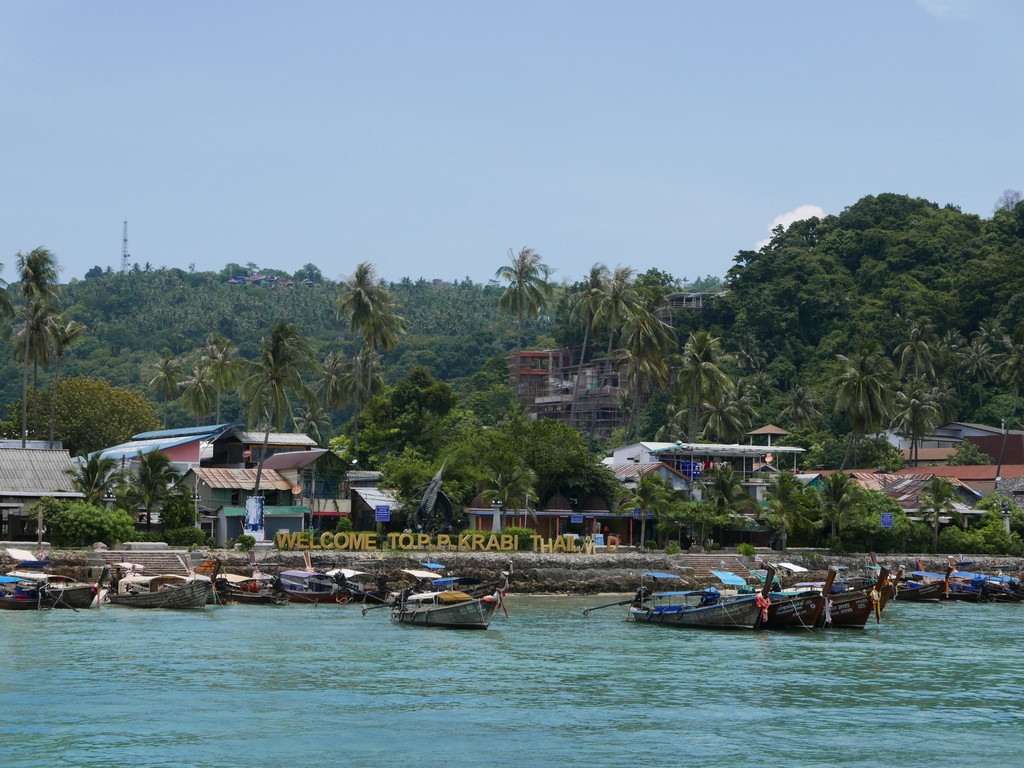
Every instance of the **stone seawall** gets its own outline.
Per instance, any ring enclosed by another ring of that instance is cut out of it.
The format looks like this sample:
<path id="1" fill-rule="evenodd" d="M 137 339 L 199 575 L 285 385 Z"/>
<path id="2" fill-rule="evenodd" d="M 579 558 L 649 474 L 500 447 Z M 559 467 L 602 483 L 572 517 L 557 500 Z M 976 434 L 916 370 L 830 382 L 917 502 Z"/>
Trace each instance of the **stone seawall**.
<path id="1" fill-rule="evenodd" d="M 673 583 L 672 588 L 689 589 L 719 584 L 695 556 L 686 554 L 640 553 L 619 551 L 611 554 L 575 554 L 430 552 L 418 553 L 361 553 L 337 552 L 311 555 L 312 566 L 319 570 L 340 567 L 388 573 L 391 588 L 413 585 L 414 578 L 401 574 L 401 569 L 424 570 L 423 562 L 436 562 L 446 566 L 444 574 L 476 577 L 488 582 L 500 580 L 502 571 L 511 571 L 510 592 L 544 594 L 587 594 L 632 592 L 639 583 L 641 572 L 650 571 L 678 574 L 682 580 Z M 829 566 L 847 566 L 849 575 L 865 575 L 869 555 L 836 556 L 817 554 L 774 553 L 758 556 L 773 562 L 788 562 L 808 568 L 809 572 L 798 576 L 781 574 L 785 584 L 823 579 Z M 96 579 L 99 571 L 92 551 L 56 551 L 48 554 L 51 572 L 86 580 Z M 902 565 L 907 571 L 918 570 L 917 559 L 921 559 L 924 570 L 944 572 L 948 564 L 947 555 L 890 555 L 878 556 L 879 562 L 894 572 Z M 279 570 L 304 568 L 304 558 L 301 552 L 260 551 L 257 556 L 261 569 L 274 574 Z M 961 570 L 1001 569 L 1006 575 L 1018 575 L 1024 564 L 1024 559 L 987 556 L 970 556 L 973 566 L 964 566 Z M 226 551 L 191 552 L 194 564 L 212 556 L 220 558 L 224 571 L 243 574 L 250 570 L 246 553 Z M 726 570 L 731 570 L 746 578 L 741 566 L 751 569 L 757 566 L 754 558 L 729 554 Z M 4 550 L 0 550 L 0 573 L 10 570 L 14 565 Z M 125 559 L 131 562 L 131 553 L 125 552 Z"/>

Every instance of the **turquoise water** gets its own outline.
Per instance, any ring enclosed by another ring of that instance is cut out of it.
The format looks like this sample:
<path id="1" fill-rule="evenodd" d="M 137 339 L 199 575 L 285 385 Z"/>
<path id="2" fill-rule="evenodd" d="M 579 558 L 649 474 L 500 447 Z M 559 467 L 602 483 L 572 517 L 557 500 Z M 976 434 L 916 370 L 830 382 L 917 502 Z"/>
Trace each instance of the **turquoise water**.
<path id="1" fill-rule="evenodd" d="M 109 607 L 97 611 L 0 612 L 1 706 L 0 767 L 139 766 L 282 768 L 360 767 L 417 768 L 627 766 L 631 768 L 747 765 L 786 766 L 1016 766 L 1024 764 L 1024 680 L 1020 672 L 1024 605 L 890 605 L 878 627 L 828 632 L 691 631 L 624 623 L 620 607 L 582 616 L 582 608 L 608 602 L 608 598 L 508 597 L 509 619 L 498 616 L 487 632 L 462 632 L 391 625 L 385 609 L 362 616 L 358 606 L 232 606 L 196 612 L 146 611 Z"/>

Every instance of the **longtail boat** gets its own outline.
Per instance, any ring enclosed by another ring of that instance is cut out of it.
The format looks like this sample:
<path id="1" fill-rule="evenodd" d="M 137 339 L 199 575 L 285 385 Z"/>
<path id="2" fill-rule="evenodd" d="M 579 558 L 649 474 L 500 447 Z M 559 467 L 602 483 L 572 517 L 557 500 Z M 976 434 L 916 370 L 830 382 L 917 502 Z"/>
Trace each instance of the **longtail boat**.
<path id="1" fill-rule="evenodd" d="M 37 610 L 52 607 L 52 599 L 47 596 L 44 585 L 36 581 L 26 580 L 20 576 L 2 575 L 0 579 L 0 610 Z"/>
<path id="2" fill-rule="evenodd" d="M 818 625 L 821 616 L 825 609 L 826 595 L 831 588 L 836 572 L 829 570 L 823 590 L 812 590 L 808 589 L 792 592 L 770 592 L 767 619 L 761 622 L 762 628 L 770 629 L 791 627 L 812 628 Z"/>
<path id="3" fill-rule="evenodd" d="M 906 585 L 900 587 L 894 598 L 899 601 L 918 602 L 938 602 L 946 598 L 949 590 L 949 578 L 953 569 L 949 568 L 945 575 L 923 571 L 914 571 L 907 575 L 919 578 L 915 581 L 908 580 Z"/>
<path id="4" fill-rule="evenodd" d="M 144 608 L 200 609 L 205 607 L 213 591 L 213 582 L 202 578 L 191 578 L 173 574 L 163 574 L 152 576 L 130 575 L 123 578 L 116 584 L 116 591 L 107 592 L 107 600 L 112 604 L 126 607 Z"/>
<path id="5" fill-rule="evenodd" d="M 823 589 L 822 593 L 826 598 L 825 608 L 819 619 L 818 626 L 825 628 L 863 628 L 873 611 L 874 604 L 871 597 L 863 591 L 833 592 Z M 830 569 L 831 574 L 835 569 Z"/>
<path id="6" fill-rule="evenodd" d="M 503 604 L 503 597 L 507 589 L 508 579 L 506 573 L 504 584 L 481 586 L 480 579 L 452 576 L 434 580 L 431 585 L 443 588 L 438 590 L 419 592 L 408 589 L 401 592 L 393 603 L 390 618 L 392 622 L 417 626 L 462 629 L 487 629 L 497 608 Z M 472 593 L 458 588 L 462 586 L 474 586 Z M 364 614 L 373 607 L 364 608 Z"/>
<path id="7" fill-rule="evenodd" d="M 275 580 L 273 584 L 274 589 L 287 597 L 291 602 L 302 603 L 334 603 L 345 602 L 339 594 L 339 587 L 334 577 L 321 573 L 299 570 L 287 570 L 281 572 Z"/>

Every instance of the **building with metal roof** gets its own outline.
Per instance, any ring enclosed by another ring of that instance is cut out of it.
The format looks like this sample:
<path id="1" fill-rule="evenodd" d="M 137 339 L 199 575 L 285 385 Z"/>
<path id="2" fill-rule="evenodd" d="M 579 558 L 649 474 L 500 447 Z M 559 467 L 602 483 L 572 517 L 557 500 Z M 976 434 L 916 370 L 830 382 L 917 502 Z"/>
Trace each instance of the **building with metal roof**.
<path id="1" fill-rule="evenodd" d="M 15 540 L 38 538 L 37 516 L 30 513 L 32 506 L 44 497 L 75 500 L 84 498 L 83 494 L 75 490 L 69 472 L 73 471 L 74 465 L 67 451 L 35 448 L 2 448 L 0 452 L 0 538 Z"/>

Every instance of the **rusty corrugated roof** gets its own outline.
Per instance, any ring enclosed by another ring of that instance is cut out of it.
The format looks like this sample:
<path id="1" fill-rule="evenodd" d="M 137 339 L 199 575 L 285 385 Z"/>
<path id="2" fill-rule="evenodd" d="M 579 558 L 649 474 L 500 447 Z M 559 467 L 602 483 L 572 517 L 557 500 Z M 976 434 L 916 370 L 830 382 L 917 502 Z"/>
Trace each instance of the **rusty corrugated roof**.
<path id="1" fill-rule="evenodd" d="M 211 488 L 224 489 L 252 489 L 255 484 L 257 470 L 245 468 L 198 468 L 194 470 L 202 481 Z M 291 489 L 292 485 L 274 469 L 264 469 L 260 480 L 261 488 L 271 490 L 286 490 Z"/>

